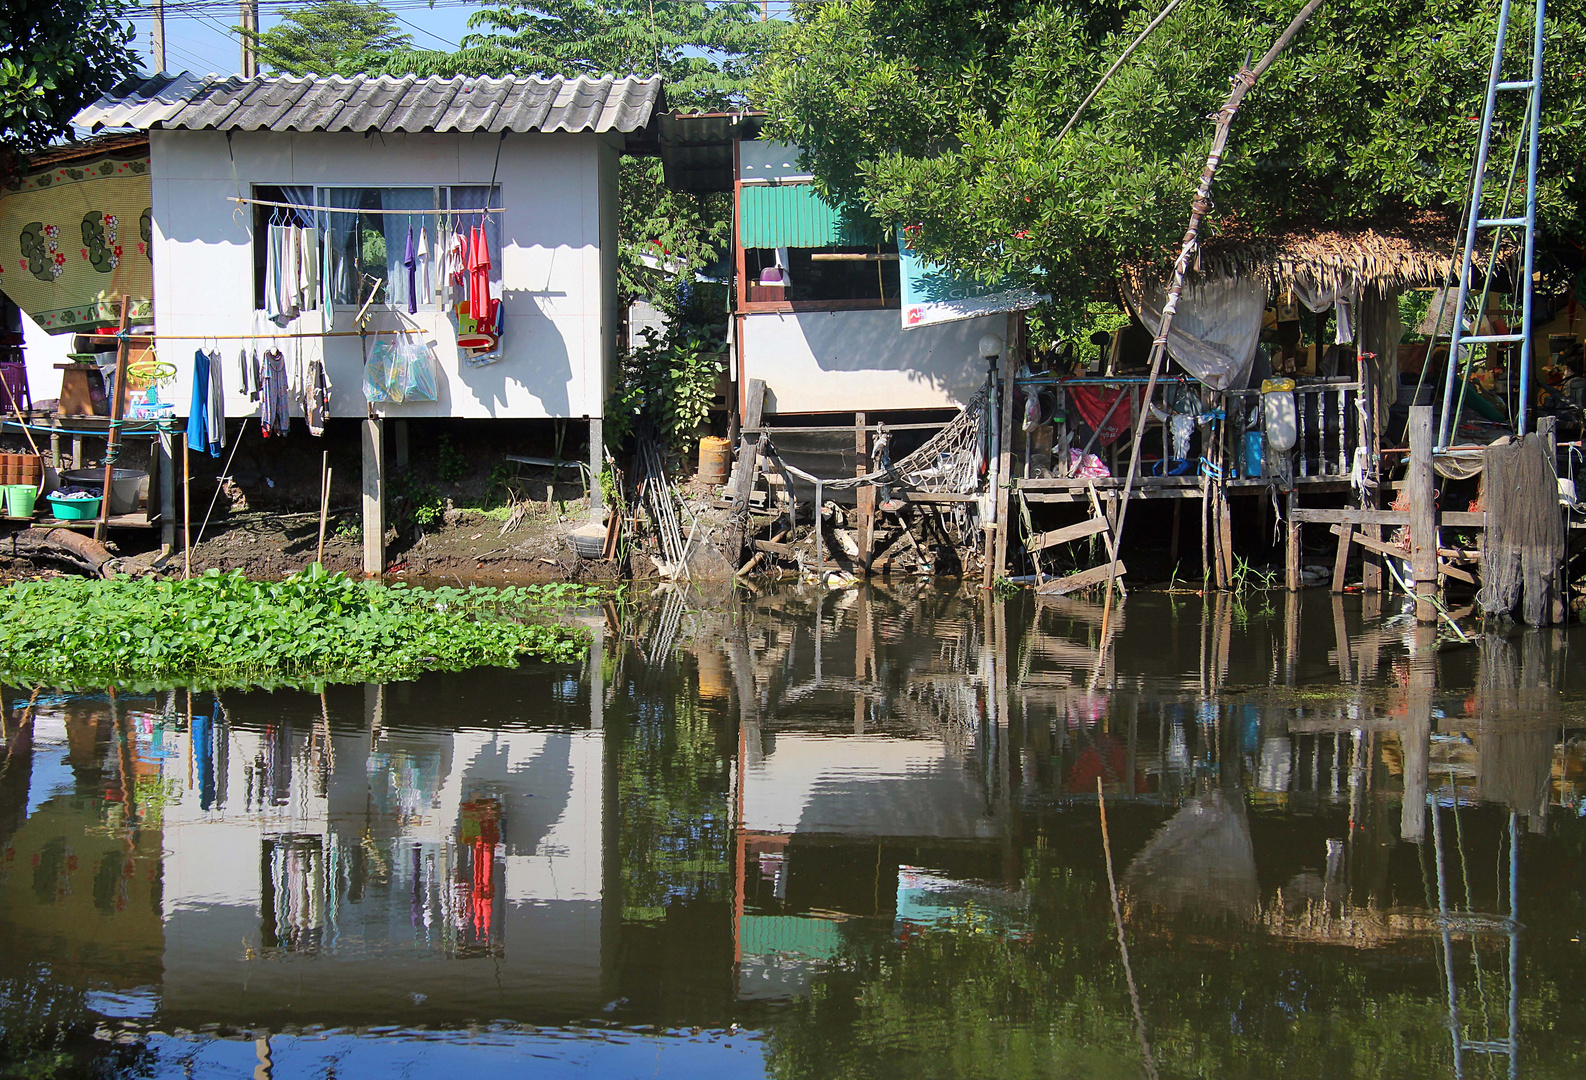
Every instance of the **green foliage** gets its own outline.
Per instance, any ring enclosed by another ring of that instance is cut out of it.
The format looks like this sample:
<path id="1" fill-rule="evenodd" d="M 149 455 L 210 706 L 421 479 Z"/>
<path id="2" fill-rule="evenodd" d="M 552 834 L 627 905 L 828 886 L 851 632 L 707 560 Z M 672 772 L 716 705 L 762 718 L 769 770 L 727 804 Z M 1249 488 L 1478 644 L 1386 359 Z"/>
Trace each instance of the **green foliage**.
<path id="1" fill-rule="evenodd" d="M 288 75 L 354 75 L 381 66 L 391 54 L 409 49 L 412 36 L 400 30 L 396 18 L 377 3 L 354 0 L 312 0 L 304 7 L 287 11 L 280 22 L 256 36 L 260 66 Z"/>
<path id="2" fill-rule="evenodd" d="M 555 662 L 576 660 L 585 650 L 581 633 L 550 621 L 555 612 L 593 599 L 600 591 L 590 586 L 422 589 L 360 581 L 314 567 L 278 583 L 250 581 L 239 572 L 224 574 L 214 570 L 188 581 L 119 578 L 111 581 L 72 579 L 19 583 L 0 589 L 0 676 L 12 683 L 66 687 L 299 685 L 332 681 L 383 681 L 412 678 L 427 670 L 459 670 L 482 665 L 509 666 L 526 657 Z"/>
<path id="3" fill-rule="evenodd" d="M 71 116 L 138 69 L 137 55 L 129 48 L 134 28 L 125 16 L 128 9 L 120 0 L 10 0 L 0 7 L 0 149 L 26 153 L 69 133 Z"/>
<path id="4" fill-rule="evenodd" d="M 1018 0 L 854 0 L 850 3 L 799 6 L 797 23 L 774 44 L 761 99 L 772 113 L 770 135 L 797 143 L 823 190 L 888 220 L 919 225 L 918 248 L 959 272 L 988 278 L 1008 273 L 1054 295 L 1056 321 L 1075 331 L 1087 320 L 1084 308 L 1133 259 L 1167 260 L 1184 224 L 1213 128 L 1208 117 L 1226 97 L 1230 78 L 1252 49 L 1259 56 L 1293 15 L 1296 5 L 1276 0 L 1213 0 L 1179 7 L 1103 88 L 1062 142 L 1056 136 L 1079 102 L 1160 6 L 1082 1 L 1057 7 Z M 1218 177 L 1209 233 L 1269 230 L 1297 220 L 1340 223 L 1462 203 L 1493 40 L 1496 7 L 1459 0 L 1370 0 L 1322 7 L 1244 102 Z M 1573 161 L 1586 121 L 1586 82 L 1578 78 L 1578 58 L 1586 54 L 1586 0 L 1561 0 L 1549 8 L 1541 200 L 1543 225 L 1558 232 L 1578 224 L 1586 180 Z M 1520 95 L 1507 95 L 1501 129 L 1511 138 L 1519 130 Z M 1512 78 L 1529 58 L 1514 49 Z"/>
<path id="5" fill-rule="evenodd" d="M 652 328 L 643 330 L 644 343 L 623 357 L 608 408 L 605 431 L 609 445 L 618 446 L 632 431 L 648 420 L 668 448 L 679 451 L 685 448 L 701 423 L 706 419 L 717 378 L 723 369 L 723 342 L 701 328 L 678 327 L 663 342 Z"/>
<path id="6" fill-rule="evenodd" d="M 470 31 L 458 52 L 398 50 L 364 70 L 394 74 L 445 75 L 661 75 L 669 108 L 686 112 L 743 108 L 761 59 L 786 22 L 779 20 L 762 21 L 760 5 L 742 0 L 718 3 L 701 0 L 530 0 L 482 9 L 469 18 Z M 723 194 L 699 195 L 666 189 L 658 158 L 626 158 L 620 166 L 619 285 L 625 298 L 643 297 L 665 311 L 678 281 L 691 281 L 696 271 L 726 253 L 731 219 L 731 199 Z M 645 264 L 646 255 L 660 262 L 660 274 Z"/>
<path id="7" fill-rule="evenodd" d="M 454 484 L 462 480 L 468 472 L 468 462 L 465 456 L 457 449 L 448 436 L 442 434 L 435 442 L 435 473 L 437 480 L 443 483 Z"/>

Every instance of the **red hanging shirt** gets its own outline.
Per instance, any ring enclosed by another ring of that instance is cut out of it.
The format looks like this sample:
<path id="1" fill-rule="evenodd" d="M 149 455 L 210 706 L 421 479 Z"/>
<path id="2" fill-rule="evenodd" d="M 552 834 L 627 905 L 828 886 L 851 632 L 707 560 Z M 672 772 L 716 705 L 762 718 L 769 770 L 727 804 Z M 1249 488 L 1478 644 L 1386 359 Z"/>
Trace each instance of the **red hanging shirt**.
<path id="1" fill-rule="evenodd" d="M 481 332 L 494 325 L 494 304 L 490 296 L 491 263 L 485 232 L 482 226 L 474 226 L 470 232 L 470 241 L 468 246 L 469 314 L 474 319 Z"/>

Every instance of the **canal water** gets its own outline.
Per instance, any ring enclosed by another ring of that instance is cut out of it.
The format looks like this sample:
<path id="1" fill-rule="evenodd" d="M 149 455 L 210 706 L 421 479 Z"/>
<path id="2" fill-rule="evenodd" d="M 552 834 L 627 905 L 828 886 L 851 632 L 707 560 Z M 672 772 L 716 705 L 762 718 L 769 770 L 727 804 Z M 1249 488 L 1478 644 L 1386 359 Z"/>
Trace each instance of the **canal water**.
<path id="1" fill-rule="evenodd" d="M 8 690 L 7 756 L 0 770 L 0 1073 L 19 1076 L 302 1077 L 1068 1078 L 1574 1077 L 1586 1067 L 1586 744 L 1582 631 L 1512 631 L 1461 642 L 1366 598 L 1132 595 L 1103 642 L 1101 610 L 1080 602 L 993 601 L 910 584 L 890 591 L 790 592 L 721 605 L 682 591 L 588 614 L 598 644 L 584 665 L 438 674 L 410 683 L 277 692 L 40 694 L 32 703 Z"/>

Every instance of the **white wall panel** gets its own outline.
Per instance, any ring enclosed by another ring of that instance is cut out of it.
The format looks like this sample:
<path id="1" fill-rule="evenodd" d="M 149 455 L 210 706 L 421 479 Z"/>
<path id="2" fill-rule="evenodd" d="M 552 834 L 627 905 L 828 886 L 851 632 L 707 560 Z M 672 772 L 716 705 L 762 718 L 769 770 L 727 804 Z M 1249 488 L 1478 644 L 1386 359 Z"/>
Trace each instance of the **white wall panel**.
<path id="1" fill-rule="evenodd" d="M 742 379 L 764 379 L 769 390 L 766 412 L 797 413 L 959 408 L 985 383 L 986 365 L 977 350 L 978 339 L 990 331 L 1006 337 L 1008 316 L 998 315 L 907 330 L 902 329 L 897 309 L 854 311 L 750 314 L 743 317 L 741 352 Z"/>

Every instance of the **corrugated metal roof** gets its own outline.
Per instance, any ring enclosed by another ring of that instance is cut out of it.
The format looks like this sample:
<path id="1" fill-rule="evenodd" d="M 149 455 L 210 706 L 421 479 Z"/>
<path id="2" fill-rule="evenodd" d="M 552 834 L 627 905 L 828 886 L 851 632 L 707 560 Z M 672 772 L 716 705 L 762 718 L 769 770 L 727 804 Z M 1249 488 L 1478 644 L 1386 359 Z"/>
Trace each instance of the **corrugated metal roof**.
<path id="1" fill-rule="evenodd" d="M 802 248 L 867 245 L 879 242 L 882 232 L 877 222 L 867 216 L 833 206 L 822 199 L 809 184 L 744 185 L 740 192 L 740 243 L 745 248 L 797 247 Z"/>
<path id="2" fill-rule="evenodd" d="M 739 139 L 756 137 L 764 122 L 764 114 L 758 112 L 658 115 L 659 149 L 663 164 L 666 183 L 674 190 L 705 192 L 731 192 L 735 181 L 733 147 Z"/>
<path id="3" fill-rule="evenodd" d="M 263 76 L 250 79 L 181 73 L 125 81 L 76 115 L 74 124 L 96 130 L 104 127 L 298 131 L 635 132 L 645 128 L 658 108 L 664 110 L 664 93 L 660 77 L 499 78 Z"/>

